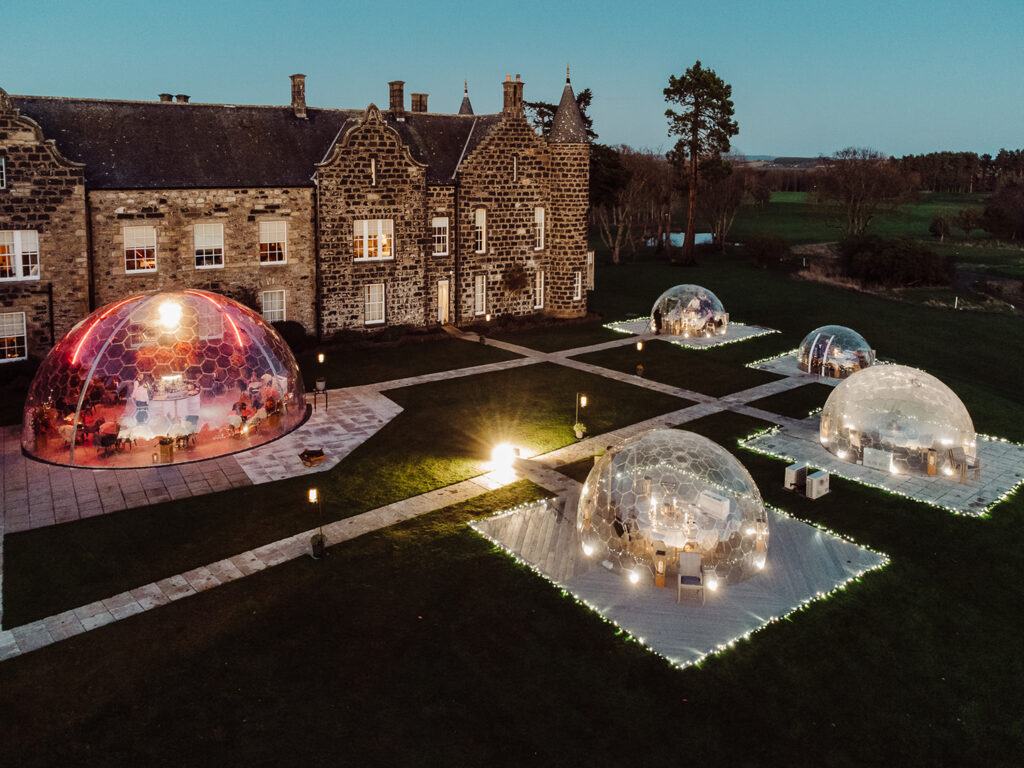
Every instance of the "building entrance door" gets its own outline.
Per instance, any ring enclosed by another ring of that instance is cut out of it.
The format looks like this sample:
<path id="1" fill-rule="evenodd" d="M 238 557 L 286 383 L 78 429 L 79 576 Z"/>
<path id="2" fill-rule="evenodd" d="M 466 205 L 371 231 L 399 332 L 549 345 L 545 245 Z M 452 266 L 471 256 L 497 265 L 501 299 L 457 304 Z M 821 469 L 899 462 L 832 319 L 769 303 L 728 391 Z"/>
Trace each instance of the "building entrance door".
<path id="1" fill-rule="evenodd" d="M 439 324 L 446 325 L 450 323 L 449 310 L 449 280 L 440 280 L 438 283 L 438 320 Z"/>

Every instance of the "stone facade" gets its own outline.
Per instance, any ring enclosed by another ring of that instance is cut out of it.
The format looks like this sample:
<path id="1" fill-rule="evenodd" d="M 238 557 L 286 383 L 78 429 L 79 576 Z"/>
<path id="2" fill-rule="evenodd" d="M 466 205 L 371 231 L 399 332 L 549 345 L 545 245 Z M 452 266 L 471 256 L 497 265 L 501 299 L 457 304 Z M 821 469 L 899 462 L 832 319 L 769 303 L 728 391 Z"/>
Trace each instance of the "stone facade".
<path id="1" fill-rule="evenodd" d="M 111 102 L 0 96 L 0 150 L 7 182 L 0 190 L 0 231 L 38 231 L 40 260 L 39 277 L 0 281 L 4 311 L 26 312 L 28 356 L 39 357 L 91 309 L 149 290 L 200 288 L 237 298 L 261 311 L 265 291 L 284 291 L 284 315 L 322 338 L 349 331 L 371 332 L 384 327 L 474 323 L 489 315 L 580 316 L 587 310 L 579 276 L 585 273 L 589 151 L 568 80 L 559 110 L 559 136 L 540 137 L 525 120 L 521 80 L 503 82 L 504 107 L 500 115 L 474 115 L 466 95 L 458 116 L 427 113 L 425 93 L 407 113 L 401 80 L 389 83 L 389 110 L 324 110 L 305 106 L 303 75 L 292 75 L 290 107 L 238 107 L 177 102 Z M 286 259 L 274 264 L 260 259 L 261 221 L 286 224 Z M 155 265 L 125 246 L 127 237 L 155 236 Z M 220 233 L 220 253 L 198 252 L 197 231 Z M 483 249 L 477 239 L 478 216 L 486 218 Z"/>
<path id="2" fill-rule="evenodd" d="M 89 213 L 91 225 L 95 306 L 101 306 L 139 292 L 191 288 L 210 290 L 242 301 L 263 312 L 262 295 L 265 291 L 285 291 L 285 319 L 299 321 L 306 329 L 315 329 L 315 236 L 313 218 L 313 190 L 308 188 L 243 188 L 239 189 L 103 190 L 89 192 Z M 156 271 L 131 273 L 125 268 L 124 227 L 153 226 L 156 232 Z M 195 224 L 213 223 L 222 225 L 223 245 L 222 266 L 197 266 L 194 236 Z M 259 224 L 262 220 L 286 222 L 285 262 L 261 264 L 259 253 Z"/>
<path id="3" fill-rule="evenodd" d="M 46 140 L 38 125 L 15 109 L 7 93 L 0 89 L 0 157 L 3 161 L 3 185 L 0 189 L 0 233 L 36 232 L 38 240 L 38 269 L 28 277 L 20 270 L 11 278 L 0 279 L 0 314 L 25 313 L 28 349 L 32 352 L 45 351 L 87 313 L 89 308 L 87 226 L 85 215 L 85 186 L 82 166 L 65 159 L 51 141 Z M 15 254 L 0 257 L 5 272 L 19 266 L 9 261 Z"/>

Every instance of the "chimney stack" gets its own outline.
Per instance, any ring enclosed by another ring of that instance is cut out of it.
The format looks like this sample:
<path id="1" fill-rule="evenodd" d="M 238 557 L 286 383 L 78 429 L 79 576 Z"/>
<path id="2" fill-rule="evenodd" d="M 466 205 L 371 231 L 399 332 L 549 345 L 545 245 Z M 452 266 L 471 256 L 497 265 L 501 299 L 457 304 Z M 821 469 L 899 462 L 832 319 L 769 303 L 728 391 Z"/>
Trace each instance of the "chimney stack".
<path id="1" fill-rule="evenodd" d="M 518 73 L 513 82 L 510 74 L 506 76 L 506 80 L 503 84 L 504 93 L 503 114 L 510 116 L 525 117 L 523 97 L 523 83 L 520 78 Z"/>
<path id="2" fill-rule="evenodd" d="M 390 110 L 398 120 L 404 120 L 404 81 L 391 81 L 388 83 L 390 91 Z"/>
<path id="3" fill-rule="evenodd" d="M 174 96 L 178 103 L 189 103 L 189 95 L 183 94 L 178 94 Z"/>
<path id="4" fill-rule="evenodd" d="M 158 96 L 160 102 L 165 103 L 169 103 L 173 101 L 173 96 L 169 93 L 159 93 Z"/>
<path id="5" fill-rule="evenodd" d="M 411 112 L 420 112 L 424 113 L 428 111 L 427 106 L 428 98 L 428 94 L 414 93 L 411 96 Z"/>
<path id="6" fill-rule="evenodd" d="M 291 82 L 291 104 L 294 116 L 301 119 L 307 119 L 305 93 L 305 74 L 294 74 L 290 76 Z"/>

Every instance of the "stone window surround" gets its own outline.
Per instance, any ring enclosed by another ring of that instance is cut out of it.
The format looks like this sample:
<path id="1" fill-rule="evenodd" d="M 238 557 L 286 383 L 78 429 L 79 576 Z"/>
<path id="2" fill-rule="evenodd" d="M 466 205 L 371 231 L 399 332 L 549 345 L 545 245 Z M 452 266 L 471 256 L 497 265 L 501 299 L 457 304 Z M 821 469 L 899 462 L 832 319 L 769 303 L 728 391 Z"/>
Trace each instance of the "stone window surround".
<path id="1" fill-rule="evenodd" d="M 8 230 L 0 232 L 0 257 L 6 257 L 0 259 L 0 282 L 31 280 L 39 281 L 40 264 L 39 253 L 38 232 L 34 230 Z M 2 274 L 9 269 L 10 275 Z"/>
<path id="2" fill-rule="evenodd" d="M 573 300 L 577 301 L 582 299 L 582 272 L 577 269 L 574 273 L 574 289 Z"/>
<path id="3" fill-rule="evenodd" d="M 125 274 L 146 273 L 155 273 L 157 269 L 157 235 L 155 226 L 125 226 L 123 230 L 124 258 Z M 132 264 L 142 264 L 151 266 L 135 267 L 128 266 Z"/>
<path id="4" fill-rule="evenodd" d="M 364 286 L 364 325 L 382 325 L 386 322 L 385 303 L 385 284 L 382 282 L 378 283 L 369 283 Z"/>
<path id="5" fill-rule="evenodd" d="M 544 306 L 544 289 L 545 275 L 544 270 L 539 269 L 535 272 L 534 281 L 534 309 L 542 309 Z"/>
<path id="6" fill-rule="evenodd" d="M 474 315 L 481 316 L 486 314 L 487 275 L 483 271 L 474 275 Z"/>
<path id="7" fill-rule="evenodd" d="M 281 220 L 260 220 L 259 225 L 259 258 L 261 266 L 287 265 L 287 221 Z"/>
<path id="8" fill-rule="evenodd" d="M 544 249 L 545 239 L 545 209 L 542 207 L 534 207 L 534 220 L 535 238 L 534 251 L 540 251 Z"/>
<path id="9" fill-rule="evenodd" d="M 484 254 L 487 250 L 487 210 L 483 206 L 474 208 L 474 252 L 477 254 Z"/>
<path id="10" fill-rule="evenodd" d="M 261 298 L 262 315 L 269 323 L 287 320 L 286 307 L 286 291 L 282 289 L 262 291 Z"/>
<path id="11" fill-rule="evenodd" d="M 193 229 L 195 269 L 216 269 L 224 267 L 224 237 L 223 224 L 218 222 L 203 222 L 194 224 Z"/>
<path id="12" fill-rule="evenodd" d="M 440 256 L 444 256 L 449 255 L 449 221 L 448 217 L 433 217 L 431 222 L 433 231 L 433 255 Z"/>
<path id="13" fill-rule="evenodd" d="M 394 260 L 394 223 L 392 219 L 358 219 L 353 221 L 353 262 Z M 359 255 L 370 253 L 376 255 Z"/>
<path id="14" fill-rule="evenodd" d="M 24 312 L 10 312 L 8 313 L 0 313 L 0 364 L 27 359 L 27 337 L 26 316 Z"/>

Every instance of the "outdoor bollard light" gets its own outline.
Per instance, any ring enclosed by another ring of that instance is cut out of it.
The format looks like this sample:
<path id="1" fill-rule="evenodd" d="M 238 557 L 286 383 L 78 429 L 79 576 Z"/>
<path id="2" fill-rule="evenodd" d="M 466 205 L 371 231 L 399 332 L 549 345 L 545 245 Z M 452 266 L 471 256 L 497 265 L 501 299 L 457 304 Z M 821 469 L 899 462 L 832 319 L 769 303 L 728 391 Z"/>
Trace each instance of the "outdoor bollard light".
<path id="1" fill-rule="evenodd" d="M 643 341 L 639 339 L 636 343 L 636 348 L 638 352 L 643 350 Z"/>
<path id="2" fill-rule="evenodd" d="M 311 544 L 312 556 L 317 559 L 323 556 L 325 551 L 325 540 L 322 530 L 322 501 L 316 487 L 308 489 L 308 500 L 310 504 L 316 505 L 318 528 L 318 533 L 311 537 Z"/>
<path id="3" fill-rule="evenodd" d="M 319 353 L 317 357 L 317 359 L 318 363 L 323 364 L 325 359 L 325 357 L 324 353 Z"/>
<path id="4" fill-rule="evenodd" d="M 576 403 L 575 420 L 578 424 L 579 420 L 579 412 L 580 408 L 586 408 L 588 400 L 586 394 L 582 394 L 577 392 L 576 395 Z"/>

